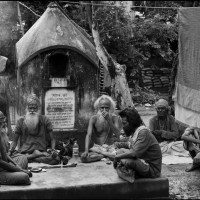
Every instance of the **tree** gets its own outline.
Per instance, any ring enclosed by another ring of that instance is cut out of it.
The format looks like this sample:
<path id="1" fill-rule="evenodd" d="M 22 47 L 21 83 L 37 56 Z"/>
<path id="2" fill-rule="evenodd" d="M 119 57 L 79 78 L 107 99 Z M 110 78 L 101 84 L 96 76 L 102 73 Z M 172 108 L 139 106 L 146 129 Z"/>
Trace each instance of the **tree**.
<path id="1" fill-rule="evenodd" d="M 107 1 L 105 2 L 111 6 L 96 6 L 94 4 L 103 4 L 102 0 L 101 2 L 93 2 L 94 14 L 93 18 L 96 22 L 96 26 L 98 31 L 101 44 L 104 46 L 109 55 L 114 55 L 116 62 L 121 65 L 126 64 L 126 75 L 129 86 L 141 83 L 140 82 L 140 70 L 144 67 L 144 63 L 151 59 L 157 57 L 161 58 L 172 66 L 178 47 L 178 34 L 177 11 L 176 7 L 187 6 L 187 1 L 134 1 L 134 6 L 142 6 L 140 7 L 134 7 L 133 12 L 138 12 L 143 15 L 142 19 L 139 15 L 135 14 L 135 18 L 133 19 L 125 12 L 122 5 L 123 1 L 119 1 L 118 4 L 121 7 L 113 6 L 116 2 L 112 1 Z M 76 1 L 77 4 L 57 1 L 71 19 L 75 21 L 78 25 L 86 30 L 88 34 L 92 35 L 92 27 L 91 29 L 92 21 L 91 12 L 92 10 L 89 5 L 84 3 L 90 3 L 92 2 L 80 1 Z M 45 10 L 49 2 L 25 1 L 23 3 L 29 6 L 37 13 L 41 15 Z M 114 79 L 115 73 L 115 68 L 110 59 L 108 63 L 110 76 Z M 192 1 L 191 6 L 199 6 L 199 1 Z M 29 19 L 24 15 L 22 15 L 22 16 L 25 21 Z M 148 6 L 154 7 L 156 8 L 148 8 Z M 170 7 L 168 8 L 162 8 L 160 7 Z"/>
<path id="2" fill-rule="evenodd" d="M 92 1 L 92 6 L 89 5 L 88 12 L 89 10 L 88 14 L 93 15 L 90 18 L 92 30 L 92 33 L 94 41 L 96 48 L 97 54 L 102 64 L 109 73 L 112 79 L 112 85 L 113 95 L 116 99 L 119 95 L 123 97 L 121 104 L 121 108 L 130 107 L 134 107 L 131 96 L 125 73 L 125 69 L 124 65 L 121 65 L 114 60 L 109 54 L 105 48 L 102 44 L 99 32 L 99 25 L 95 16 L 98 10 L 98 8 L 94 9 L 93 3 Z"/>
<path id="3" fill-rule="evenodd" d="M 87 19 L 91 20 L 89 24 L 89 27 L 94 39 L 94 42 L 96 46 L 97 52 L 97 54 L 102 62 L 103 66 L 107 69 L 109 69 L 109 73 L 113 81 L 112 88 L 112 96 L 116 98 L 119 92 L 122 97 L 124 97 L 124 101 L 122 101 L 124 105 L 122 105 L 123 107 L 132 106 L 133 106 L 132 100 L 130 94 L 128 85 L 126 80 L 125 69 L 125 68 L 115 61 L 109 54 L 106 49 L 102 45 L 101 38 L 98 31 L 98 19 L 96 19 L 96 14 L 98 14 L 98 12 L 99 8 L 95 9 L 87 9 L 91 6 L 87 6 L 85 10 L 86 11 L 90 11 L 90 13 L 86 13 L 89 18 Z M 61 5 L 64 9 L 68 8 L 68 10 L 73 6 L 69 6 L 65 5 Z M 83 11 L 85 9 L 82 7 L 78 6 L 78 9 Z M 72 12 L 76 13 L 76 9 L 71 11 Z M 83 12 L 79 12 L 81 16 L 83 15 Z M 73 7 L 77 8 L 74 4 Z M 124 84 L 122 88 L 121 85 Z M 102 60 L 102 56 L 104 57 Z M 111 65 L 110 67 L 108 66 Z M 125 95 L 126 97 L 123 96 Z"/>

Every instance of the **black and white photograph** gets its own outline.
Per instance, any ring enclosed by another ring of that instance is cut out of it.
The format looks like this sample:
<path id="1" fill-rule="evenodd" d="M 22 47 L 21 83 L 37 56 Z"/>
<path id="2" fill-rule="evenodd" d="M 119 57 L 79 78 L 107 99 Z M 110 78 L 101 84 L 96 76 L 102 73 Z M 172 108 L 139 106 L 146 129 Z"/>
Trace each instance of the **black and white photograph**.
<path id="1" fill-rule="evenodd" d="M 39 0 L 41 1 L 0 1 L 0 199 L 158 199 L 174 200 L 185 199 L 200 199 L 200 1 L 55 1 Z"/>

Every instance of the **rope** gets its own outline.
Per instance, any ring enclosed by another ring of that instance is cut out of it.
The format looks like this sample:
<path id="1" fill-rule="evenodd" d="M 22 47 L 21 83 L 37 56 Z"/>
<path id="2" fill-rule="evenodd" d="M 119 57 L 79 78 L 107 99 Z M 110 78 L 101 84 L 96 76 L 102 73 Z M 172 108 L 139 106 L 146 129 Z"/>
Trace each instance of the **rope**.
<path id="1" fill-rule="evenodd" d="M 65 1 L 58 1 L 60 2 L 72 4 L 87 5 L 91 5 L 102 6 L 106 6 L 110 7 L 108 6 L 117 7 L 125 7 L 122 5 L 117 5 L 103 4 L 95 4 L 89 3 L 79 2 Z M 179 9 L 179 7 L 158 7 L 144 6 L 131 6 L 131 8 L 151 8 L 156 9 L 154 8 L 160 9 L 164 9 L 162 8 L 167 9 Z"/>
<path id="2" fill-rule="evenodd" d="M 32 10 L 27 6 L 24 4 L 20 2 L 18 3 L 22 6 L 23 6 L 33 13 L 35 15 L 38 17 L 40 17 L 40 15 L 39 15 Z"/>
<path id="3" fill-rule="evenodd" d="M 104 69 L 103 65 L 100 64 L 100 68 L 99 77 L 99 87 L 100 95 L 104 94 L 101 92 L 103 92 L 104 80 Z"/>

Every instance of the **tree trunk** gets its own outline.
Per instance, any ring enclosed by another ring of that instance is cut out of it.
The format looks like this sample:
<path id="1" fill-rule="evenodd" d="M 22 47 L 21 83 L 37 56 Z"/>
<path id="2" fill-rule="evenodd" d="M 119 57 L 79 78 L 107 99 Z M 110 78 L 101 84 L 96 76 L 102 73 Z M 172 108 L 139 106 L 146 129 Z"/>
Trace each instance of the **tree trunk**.
<path id="1" fill-rule="evenodd" d="M 112 79 L 111 89 L 113 92 L 112 98 L 113 96 L 116 100 L 120 95 L 122 98 L 120 109 L 122 109 L 128 107 L 134 107 L 130 93 L 125 73 L 125 69 L 124 65 L 121 65 L 114 60 L 109 54 L 105 48 L 102 44 L 100 40 L 100 37 L 98 29 L 98 25 L 95 19 L 94 15 L 95 15 L 93 6 L 91 7 L 92 11 L 89 13 L 92 13 L 91 22 L 92 20 L 92 33 L 94 41 L 96 47 L 96 51 L 99 58 L 101 62 L 104 67 L 109 73 Z M 114 69 L 114 75 L 113 77 L 112 70 L 112 66 Z"/>

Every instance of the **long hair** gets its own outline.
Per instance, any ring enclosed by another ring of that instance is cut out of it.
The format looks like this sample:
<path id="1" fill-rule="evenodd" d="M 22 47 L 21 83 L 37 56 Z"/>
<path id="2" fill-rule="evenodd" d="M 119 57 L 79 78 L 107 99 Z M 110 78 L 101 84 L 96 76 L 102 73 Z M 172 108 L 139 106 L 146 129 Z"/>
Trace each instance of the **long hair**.
<path id="1" fill-rule="evenodd" d="M 141 118 L 141 117 L 138 112 L 135 108 L 125 108 L 125 109 L 119 112 L 119 115 L 121 118 L 126 117 L 129 124 L 133 129 L 135 129 L 142 125 L 144 125 L 144 123 L 142 119 Z"/>
<path id="2" fill-rule="evenodd" d="M 103 100 L 107 99 L 110 103 L 110 112 L 113 113 L 116 107 L 116 103 L 114 101 L 110 96 L 106 95 L 103 95 L 101 96 L 95 101 L 94 106 L 95 110 L 97 111 L 99 108 L 100 101 Z"/>

